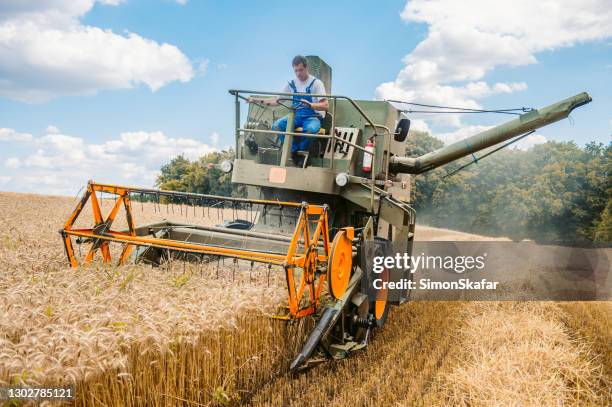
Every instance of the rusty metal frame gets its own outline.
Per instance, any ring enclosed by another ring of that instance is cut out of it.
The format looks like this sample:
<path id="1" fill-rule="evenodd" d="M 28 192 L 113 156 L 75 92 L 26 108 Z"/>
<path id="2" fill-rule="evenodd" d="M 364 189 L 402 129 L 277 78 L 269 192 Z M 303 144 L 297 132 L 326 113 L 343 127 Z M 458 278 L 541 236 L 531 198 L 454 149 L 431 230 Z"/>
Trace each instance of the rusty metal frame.
<path id="1" fill-rule="evenodd" d="M 78 261 L 74 252 L 71 236 L 76 236 L 93 239 L 93 244 L 82 263 L 87 264 L 93 260 L 97 251 L 101 251 L 104 263 L 111 263 L 109 244 L 112 234 L 120 234 L 124 238 L 136 236 L 128 188 L 118 186 L 99 184 L 89 182 L 86 190 L 82 198 L 60 232 L 68 260 L 72 267 L 78 267 Z M 91 202 L 95 224 L 92 229 L 74 229 L 73 226 L 89 199 Z M 107 217 L 103 218 L 101 206 L 96 193 L 98 191 L 113 194 L 118 196 L 114 205 Z M 128 225 L 128 233 L 111 231 L 111 227 L 122 204 L 124 206 Z M 117 264 L 123 264 L 128 257 L 134 245 L 124 240 L 125 244 Z"/>
<path id="2" fill-rule="evenodd" d="M 124 246 L 116 264 L 124 264 L 135 246 L 154 247 L 176 251 L 236 258 L 281 266 L 285 269 L 288 293 L 288 303 L 289 315 L 280 317 L 284 319 L 297 318 L 315 313 L 320 304 L 326 273 L 323 269 L 327 267 L 330 251 L 327 205 L 310 205 L 306 203 L 253 200 L 237 198 L 215 197 L 222 200 L 237 199 L 241 202 L 287 206 L 300 208 L 300 214 L 286 255 L 192 243 L 155 237 L 137 236 L 130 200 L 130 193 L 157 193 L 165 196 L 184 195 L 180 192 L 146 189 L 97 183 L 90 181 L 83 196 L 60 232 L 69 264 L 74 268 L 80 267 L 74 251 L 72 237 L 91 240 L 93 243 L 82 264 L 91 263 L 100 250 L 104 264 L 111 264 L 110 243 L 118 243 Z M 88 201 L 91 202 L 95 224 L 93 228 L 73 228 L 75 223 Z M 104 219 L 97 193 L 102 192 L 117 196 L 116 202 Z M 122 204 L 125 209 L 128 227 L 128 232 L 112 230 L 112 225 Z M 210 195 L 189 194 L 190 196 L 212 198 Z"/>
<path id="3" fill-rule="evenodd" d="M 320 303 L 321 295 L 327 273 L 320 270 L 322 266 L 327 267 L 330 251 L 328 221 L 328 209 L 327 205 L 320 206 L 303 204 L 301 212 L 287 253 L 285 267 L 287 280 L 290 316 L 301 317 L 315 313 L 317 308 Z M 302 268 L 299 285 L 296 290 L 294 268 Z M 303 307 L 300 302 L 304 297 L 304 292 L 307 285 L 309 289 L 309 299 Z M 316 226 L 311 238 L 310 230 L 311 216 L 315 216 Z M 305 251 L 298 255 L 297 249 L 301 239 Z M 319 240 L 322 240 L 322 254 L 319 248 Z"/>

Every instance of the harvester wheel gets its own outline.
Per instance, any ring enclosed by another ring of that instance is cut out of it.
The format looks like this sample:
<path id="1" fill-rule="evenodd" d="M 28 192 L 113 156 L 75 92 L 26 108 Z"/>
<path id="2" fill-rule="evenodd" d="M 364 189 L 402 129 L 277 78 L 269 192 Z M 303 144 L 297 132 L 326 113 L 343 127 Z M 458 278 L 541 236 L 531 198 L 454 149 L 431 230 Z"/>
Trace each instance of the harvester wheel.
<path id="1" fill-rule="evenodd" d="M 386 320 L 389 312 L 390 306 L 388 299 L 388 289 L 385 285 L 385 288 L 377 289 L 376 294 L 375 300 L 371 303 L 372 312 L 377 327 L 382 327 Z M 383 272 L 379 274 L 379 277 L 383 283 L 388 283 L 390 278 L 390 274 L 389 270 L 385 268 Z"/>
<path id="2" fill-rule="evenodd" d="M 387 284 L 391 279 L 391 271 L 385 267 L 381 273 L 377 274 L 376 278 L 381 280 L 380 288 L 376 289 L 371 295 L 375 298 L 371 300 L 370 311 L 374 317 L 374 320 L 377 327 L 382 327 L 386 321 L 391 305 L 388 299 L 389 292 Z M 375 237 L 374 241 L 377 247 L 374 251 L 373 255 L 378 256 L 392 256 L 392 248 L 391 243 L 389 240 L 379 237 Z"/>
<path id="3" fill-rule="evenodd" d="M 329 291 L 335 299 L 340 299 L 346 291 L 351 276 L 352 266 L 352 240 L 354 236 L 353 228 L 344 228 L 337 233 L 332 244 L 327 270 L 328 276 Z"/>

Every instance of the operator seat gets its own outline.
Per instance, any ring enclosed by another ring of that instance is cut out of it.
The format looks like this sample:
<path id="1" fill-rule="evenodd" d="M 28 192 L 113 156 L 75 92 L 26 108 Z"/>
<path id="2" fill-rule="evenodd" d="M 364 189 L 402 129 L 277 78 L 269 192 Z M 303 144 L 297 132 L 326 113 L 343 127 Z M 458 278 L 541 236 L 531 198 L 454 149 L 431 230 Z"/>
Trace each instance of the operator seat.
<path id="1" fill-rule="evenodd" d="M 295 155 L 302 157 L 303 159 L 302 163 L 296 163 L 296 166 L 300 166 L 303 168 L 307 168 L 309 158 L 322 158 L 324 155 L 328 140 L 329 139 L 323 138 L 314 138 L 307 151 L 297 151 Z M 329 134 L 331 130 L 331 114 L 327 111 L 325 117 L 321 119 L 321 127 L 319 130 L 318 134 L 323 135 Z M 293 130 L 297 133 L 303 132 L 303 127 L 299 127 Z"/>

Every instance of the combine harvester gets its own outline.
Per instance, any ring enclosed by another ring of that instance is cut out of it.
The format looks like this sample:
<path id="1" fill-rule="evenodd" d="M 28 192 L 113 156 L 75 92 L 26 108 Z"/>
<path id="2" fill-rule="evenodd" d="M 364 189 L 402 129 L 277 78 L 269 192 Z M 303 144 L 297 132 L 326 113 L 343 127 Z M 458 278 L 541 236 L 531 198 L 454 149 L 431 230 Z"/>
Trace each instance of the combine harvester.
<path id="1" fill-rule="evenodd" d="M 408 202 L 409 174 L 420 174 L 461 158 L 493 146 L 496 151 L 541 127 L 568 117 L 572 110 L 592 100 L 585 92 L 540 109 L 512 109 L 494 112 L 517 115 L 515 119 L 417 158 L 405 157 L 410 122 L 405 112 L 397 107 L 402 101 L 358 101 L 339 95 L 310 95 L 327 97 L 331 107 L 318 134 L 304 134 L 292 125 L 295 111 L 303 107 L 294 94 L 230 90 L 235 100 L 235 159 L 214 166 L 232 175 L 232 182 L 247 186 L 248 199 L 103 184 L 90 182 L 80 202 L 60 232 L 71 267 L 91 261 L 99 250 L 105 263 L 111 263 L 110 243 L 123 245 L 117 262 L 144 261 L 159 264 L 170 256 L 196 261 L 225 257 L 283 267 L 286 276 L 288 299 L 287 314 L 278 317 L 288 320 L 311 316 L 318 321 L 290 368 L 294 370 L 325 358 L 344 358 L 351 352 L 366 346 L 372 330 L 385 324 L 391 303 L 400 304 L 408 300 L 408 291 L 391 294 L 387 289 L 374 289 L 372 283 L 375 278 L 383 282 L 411 278 L 411 272 L 395 269 L 374 275 L 371 268 L 374 256 L 393 254 L 393 249 L 410 253 L 415 230 L 416 213 Z M 221 208 L 231 208 L 249 216 L 216 226 L 202 226 L 164 222 L 137 226 L 130 206 L 133 200 L 188 205 L 189 210 L 204 215 Z M 310 72 L 322 80 L 330 93 L 332 69 L 318 57 L 308 57 Z M 291 158 L 292 137 L 314 137 L 308 151 L 297 152 L 303 165 L 296 167 Z M 89 200 L 92 206 L 95 224 L 91 229 L 74 228 L 75 221 Z M 108 215 L 103 217 L 100 202 L 102 192 L 116 196 L 116 202 Z M 121 206 L 125 207 L 128 230 L 112 230 L 112 224 Z M 289 113 L 286 132 L 271 132 L 272 122 Z M 279 106 L 271 107 L 252 101 L 248 96 L 278 98 Z M 92 245 L 87 255 L 79 259 L 72 244 L 85 242 Z M 246 122 L 241 126 L 241 100 L 249 105 Z M 461 114 L 478 109 L 450 110 Z M 279 143 L 278 134 L 285 134 L 285 143 Z"/>

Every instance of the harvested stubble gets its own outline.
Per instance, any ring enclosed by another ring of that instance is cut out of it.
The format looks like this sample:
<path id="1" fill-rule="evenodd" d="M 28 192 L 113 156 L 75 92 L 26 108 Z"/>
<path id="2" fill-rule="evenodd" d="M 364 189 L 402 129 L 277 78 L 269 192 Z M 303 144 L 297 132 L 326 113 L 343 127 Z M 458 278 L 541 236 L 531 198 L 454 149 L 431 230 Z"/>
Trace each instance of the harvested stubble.
<path id="1" fill-rule="evenodd" d="M 612 309 L 608 303 L 569 304 L 501 302 L 412 302 L 392 311 L 386 324 L 368 348 L 348 359 L 320 366 L 296 377 L 286 375 L 268 384 L 254 395 L 251 401 L 254 406 L 436 406 L 608 406 L 612 403 L 609 369 L 611 332 L 608 321 L 599 318 Z M 595 318 L 585 327 L 562 308 L 576 306 L 580 308 L 577 313 L 587 312 Z M 568 319 L 584 328 L 578 330 L 566 323 Z"/>
<path id="2" fill-rule="evenodd" d="M 521 406 L 588 405 L 610 405 L 612 401 L 610 390 L 610 376 L 604 372 L 605 359 L 611 355 L 595 351 L 595 345 L 610 341 L 612 333 L 603 331 L 587 336 L 580 337 L 579 333 L 566 324 L 570 315 L 563 310 L 569 304 L 546 302 L 475 302 L 462 311 L 463 326 L 454 334 L 455 347 L 441 368 L 426 400 L 460 406 L 488 405 Z M 590 303 L 586 308 L 606 312 L 610 312 L 610 303 Z M 609 324 L 603 318 L 598 324 Z"/>
<path id="3" fill-rule="evenodd" d="M 41 385 L 77 384 L 77 405 L 185 405 L 187 400 L 201 404 L 237 401 L 245 389 L 253 389 L 275 371 L 285 369 L 289 357 L 294 354 L 308 322 L 289 324 L 267 318 L 286 297 L 283 275 L 273 272 L 268 286 L 267 273 L 232 273 L 233 264 L 221 265 L 217 279 L 217 262 L 212 262 L 207 266 L 176 263 L 157 268 L 139 264 L 112 268 L 98 264 L 76 270 L 68 269 L 57 231 L 72 209 L 74 202 L 68 198 L 2 193 L 0 197 L 0 258 L 2 262 L 0 280 L 0 385 L 15 384 Z M 154 206 L 134 204 L 134 214 L 145 222 L 161 220 Z M 83 215 L 92 221 L 88 210 Z"/>

